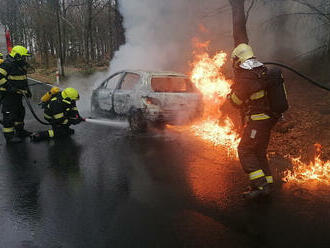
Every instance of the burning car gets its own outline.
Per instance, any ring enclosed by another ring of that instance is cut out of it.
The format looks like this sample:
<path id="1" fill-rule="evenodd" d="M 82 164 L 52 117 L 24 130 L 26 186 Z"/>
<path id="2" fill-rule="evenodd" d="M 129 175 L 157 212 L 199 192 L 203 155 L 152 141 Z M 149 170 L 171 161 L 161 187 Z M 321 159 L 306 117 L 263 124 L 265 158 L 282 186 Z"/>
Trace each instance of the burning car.
<path id="1" fill-rule="evenodd" d="M 130 126 L 133 131 L 145 131 L 149 125 L 159 128 L 163 128 L 167 124 L 179 125 L 186 124 L 201 116 L 203 109 L 202 100 L 202 96 L 195 86 L 186 75 L 173 72 L 155 72 L 137 70 L 133 71 L 121 71 L 112 75 L 102 82 L 103 83 L 92 92 L 91 109 L 92 113 L 104 114 L 108 116 L 114 116 L 127 117 L 129 121 Z"/>

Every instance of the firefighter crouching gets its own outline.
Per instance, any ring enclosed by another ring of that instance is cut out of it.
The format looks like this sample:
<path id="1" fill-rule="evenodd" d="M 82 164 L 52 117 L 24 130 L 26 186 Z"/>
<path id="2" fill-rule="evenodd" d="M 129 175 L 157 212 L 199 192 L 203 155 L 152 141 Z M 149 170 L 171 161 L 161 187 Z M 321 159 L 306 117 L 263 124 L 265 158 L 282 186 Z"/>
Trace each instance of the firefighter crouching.
<path id="1" fill-rule="evenodd" d="M 79 94 L 77 90 L 73 88 L 67 88 L 62 91 L 58 88 L 55 87 L 51 89 L 51 91 L 46 93 L 41 99 L 44 110 L 44 117 L 51 125 L 53 128 L 47 131 L 42 131 L 35 133 L 31 135 L 31 141 L 36 142 L 53 138 L 62 138 L 67 137 L 74 134 L 74 130 L 70 128 L 70 125 L 75 125 L 80 123 L 83 119 L 80 115 L 76 106 L 76 101 L 79 100 Z"/>
<path id="2" fill-rule="evenodd" d="M 249 175 L 250 183 L 250 187 L 249 191 L 242 193 L 245 197 L 250 199 L 262 196 L 266 196 L 270 194 L 272 189 L 273 179 L 267 158 L 267 148 L 269 143 L 271 130 L 281 116 L 284 111 L 288 108 L 286 98 L 282 75 L 280 70 L 268 70 L 262 63 L 255 59 L 252 48 L 246 44 L 240 44 L 233 50 L 232 55 L 234 74 L 234 82 L 231 93 L 228 96 L 233 105 L 239 108 L 242 116 L 243 124 L 243 130 L 241 140 L 238 149 L 239 160 L 245 172 Z M 283 101 L 283 106 L 276 106 Z M 283 87 L 277 89 L 276 87 Z"/>
<path id="3" fill-rule="evenodd" d="M 28 136 L 32 133 L 24 130 L 24 125 L 25 109 L 22 103 L 23 94 L 27 97 L 31 97 L 31 93 L 28 86 L 27 75 L 27 71 L 26 69 L 28 65 L 26 61 L 26 57 L 32 56 L 24 46 L 14 46 L 10 53 L 6 58 L 3 63 L 0 64 L 0 89 L 2 101 L 3 126 L 2 130 L 7 143 L 17 143 L 22 142 L 22 138 Z"/>

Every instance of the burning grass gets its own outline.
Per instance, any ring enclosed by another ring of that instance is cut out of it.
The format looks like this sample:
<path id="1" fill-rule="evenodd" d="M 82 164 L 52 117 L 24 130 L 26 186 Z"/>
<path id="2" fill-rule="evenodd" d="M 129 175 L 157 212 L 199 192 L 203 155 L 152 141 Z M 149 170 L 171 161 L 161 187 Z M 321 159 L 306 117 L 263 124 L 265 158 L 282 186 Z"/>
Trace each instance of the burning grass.
<path id="1" fill-rule="evenodd" d="M 321 183 L 326 184 L 330 184 L 330 161 L 325 162 L 320 159 L 321 153 L 321 148 L 322 148 L 320 144 L 315 144 L 316 154 L 314 160 L 307 164 L 302 162 L 300 157 L 296 158 L 291 158 L 289 157 L 293 166 L 292 170 L 288 170 L 284 172 L 284 176 L 282 180 L 286 182 L 303 183 L 307 183 L 312 181 Z"/>

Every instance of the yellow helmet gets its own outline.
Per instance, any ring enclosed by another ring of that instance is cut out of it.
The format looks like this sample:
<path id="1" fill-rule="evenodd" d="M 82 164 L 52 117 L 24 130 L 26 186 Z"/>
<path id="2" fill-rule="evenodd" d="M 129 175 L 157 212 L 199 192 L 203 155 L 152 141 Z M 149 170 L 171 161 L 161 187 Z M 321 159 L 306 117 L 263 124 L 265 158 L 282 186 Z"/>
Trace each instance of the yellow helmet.
<path id="1" fill-rule="evenodd" d="M 61 92 L 61 94 L 64 99 L 66 98 L 70 98 L 71 100 L 75 100 L 75 101 L 79 100 L 79 94 L 77 90 L 73 88 L 70 87 L 65 89 Z"/>
<path id="2" fill-rule="evenodd" d="M 3 55 L 0 51 L 0 59 L 4 58 L 3 57 Z"/>
<path id="3" fill-rule="evenodd" d="M 26 57 L 33 55 L 29 53 L 27 49 L 28 48 L 26 48 L 22 46 L 18 45 L 13 47 L 10 53 L 10 56 L 14 58 L 20 58 L 25 56 Z"/>
<path id="4" fill-rule="evenodd" d="M 244 43 L 240 43 L 233 51 L 231 57 L 234 61 L 236 60 L 235 66 L 245 62 L 247 60 L 255 56 L 254 55 L 252 48 L 248 45 Z"/>

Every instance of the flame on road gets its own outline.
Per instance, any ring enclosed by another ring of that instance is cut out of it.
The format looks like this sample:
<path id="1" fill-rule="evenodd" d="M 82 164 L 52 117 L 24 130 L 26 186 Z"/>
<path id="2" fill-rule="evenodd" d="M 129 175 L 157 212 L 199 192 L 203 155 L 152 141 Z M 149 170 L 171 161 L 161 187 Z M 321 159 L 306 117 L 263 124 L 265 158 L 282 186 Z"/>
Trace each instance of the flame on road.
<path id="1" fill-rule="evenodd" d="M 308 164 L 303 163 L 300 158 L 290 158 L 293 168 L 284 172 L 284 176 L 283 181 L 287 182 L 304 183 L 313 181 L 328 184 L 330 184 L 330 162 L 329 160 L 325 162 L 320 159 L 321 151 L 321 144 L 315 144 L 316 154 L 314 160 Z"/>
<path id="2" fill-rule="evenodd" d="M 222 72 L 222 68 L 226 60 L 227 54 L 221 51 L 216 53 L 213 57 L 206 52 L 209 42 L 201 43 L 194 39 L 196 50 L 194 53 L 194 60 L 191 65 L 192 69 L 190 75 L 190 79 L 203 95 L 204 111 L 203 118 L 198 122 L 189 127 L 189 129 L 194 135 L 199 137 L 204 140 L 208 141 L 217 146 L 220 145 L 226 147 L 231 154 L 235 154 L 237 157 L 237 146 L 239 142 L 239 135 L 235 132 L 233 123 L 229 118 L 224 116 L 221 110 L 221 107 L 226 100 L 226 96 L 230 93 L 230 87 L 232 82 L 226 79 Z"/>

